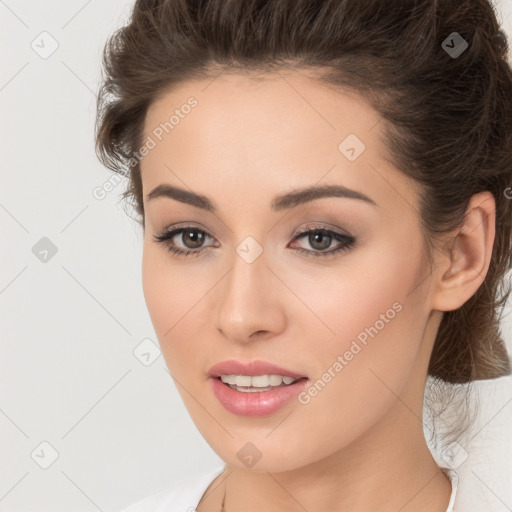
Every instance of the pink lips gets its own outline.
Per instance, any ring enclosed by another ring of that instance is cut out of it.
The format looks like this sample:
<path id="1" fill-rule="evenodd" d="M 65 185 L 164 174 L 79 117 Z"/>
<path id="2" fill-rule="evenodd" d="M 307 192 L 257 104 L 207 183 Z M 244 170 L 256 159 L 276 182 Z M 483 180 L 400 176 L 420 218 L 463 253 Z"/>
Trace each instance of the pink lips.
<path id="1" fill-rule="evenodd" d="M 213 392 L 224 408 L 234 414 L 241 416 L 263 416 L 275 412 L 295 398 L 305 387 L 308 382 L 307 377 L 270 363 L 262 361 L 257 361 L 246 363 L 234 360 L 230 360 L 215 365 L 209 370 L 209 374 Z M 278 387 L 269 391 L 253 392 L 236 391 L 221 381 L 220 374 L 233 375 L 249 375 L 254 376 L 258 375 L 273 374 L 301 379 L 289 385 Z"/>

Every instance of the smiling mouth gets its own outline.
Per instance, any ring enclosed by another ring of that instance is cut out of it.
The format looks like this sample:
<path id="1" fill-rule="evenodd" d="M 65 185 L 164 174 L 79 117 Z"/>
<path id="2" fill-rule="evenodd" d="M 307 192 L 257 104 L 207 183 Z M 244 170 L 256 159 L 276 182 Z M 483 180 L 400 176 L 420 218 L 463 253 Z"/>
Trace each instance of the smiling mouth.
<path id="1" fill-rule="evenodd" d="M 223 379 L 220 376 L 216 378 L 223 383 L 227 387 L 235 391 L 246 393 L 268 392 L 284 388 L 288 388 L 293 386 L 307 379 L 307 377 L 298 378 L 289 383 L 282 382 L 278 385 L 260 386 L 241 386 L 234 384 L 230 384 L 221 380 Z"/>

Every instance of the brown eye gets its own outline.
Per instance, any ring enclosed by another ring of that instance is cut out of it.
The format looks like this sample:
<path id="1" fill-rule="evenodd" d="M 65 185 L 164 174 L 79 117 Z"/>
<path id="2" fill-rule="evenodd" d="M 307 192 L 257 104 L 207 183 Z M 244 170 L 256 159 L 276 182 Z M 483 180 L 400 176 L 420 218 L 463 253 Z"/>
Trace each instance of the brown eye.
<path id="1" fill-rule="evenodd" d="M 202 231 L 190 229 L 185 229 L 187 230 L 182 230 L 181 239 L 186 248 L 192 249 L 196 249 L 201 247 L 201 246 L 204 241 L 205 235 Z"/>
<path id="2" fill-rule="evenodd" d="M 207 246 L 203 246 L 206 238 L 214 238 L 201 229 L 190 226 L 188 227 L 178 228 L 164 232 L 159 235 L 153 235 L 157 242 L 161 242 L 164 243 L 169 251 L 177 255 L 182 255 L 186 256 L 193 255 L 198 255 L 204 251 L 211 248 Z"/>
<path id="3" fill-rule="evenodd" d="M 320 250 L 321 251 L 327 249 L 331 244 L 333 237 L 329 235 L 327 235 L 323 232 L 317 231 L 319 232 L 313 232 L 308 235 L 308 241 L 312 247 L 316 250 Z"/>
<path id="4" fill-rule="evenodd" d="M 312 249 L 310 250 L 301 247 L 297 247 L 296 250 L 309 256 L 315 257 L 330 256 L 341 251 L 350 249 L 356 241 L 354 237 L 321 227 L 318 227 L 313 229 L 306 229 L 295 236 L 294 241 L 306 238 L 308 243 Z M 331 245 L 334 240 L 338 241 L 338 247 L 330 250 L 325 250 L 332 246 Z"/>

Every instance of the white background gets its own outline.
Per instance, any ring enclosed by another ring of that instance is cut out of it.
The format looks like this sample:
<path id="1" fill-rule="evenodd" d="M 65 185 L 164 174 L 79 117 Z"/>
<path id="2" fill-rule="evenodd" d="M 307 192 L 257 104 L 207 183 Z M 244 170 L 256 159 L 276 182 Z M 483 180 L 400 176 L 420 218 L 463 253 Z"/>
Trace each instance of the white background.
<path id="1" fill-rule="evenodd" d="M 106 38 L 126 20 L 133 2 L 124 0 L 22 1 L 0 1 L 1 67 L 0 81 L 2 186 L 0 190 L 1 259 L 0 300 L 2 309 L 0 375 L 0 512 L 72 512 L 116 511 L 134 501 L 159 490 L 174 479 L 217 467 L 222 461 L 207 445 L 188 416 L 161 355 L 146 367 L 133 353 L 141 342 L 158 344 L 143 299 L 140 274 L 142 239 L 136 223 L 128 217 L 119 200 L 125 184 L 124 180 L 100 201 L 92 193 L 114 175 L 99 164 L 94 153 L 95 96 L 100 76 L 100 56 Z M 504 413 L 511 396 L 510 387 L 488 402 L 483 425 Z M 57 253 L 45 263 L 36 257 L 32 248 L 45 236 L 56 246 Z M 512 1 L 502 1 L 503 26 L 512 38 Z M 44 59 L 31 46 L 50 49 L 53 39 L 59 44 L 56 52 Z M 496 482 L 493 493 L 511 508 L 512 504 Z M 503 327 L 508 343 L 512 345 L 512 331 L 509 318 Z M 40 467 L 50 463 L 53 449 L 59 456 L 47 469 Z M 150 353 L 159 355 L 155 345 Z"/>

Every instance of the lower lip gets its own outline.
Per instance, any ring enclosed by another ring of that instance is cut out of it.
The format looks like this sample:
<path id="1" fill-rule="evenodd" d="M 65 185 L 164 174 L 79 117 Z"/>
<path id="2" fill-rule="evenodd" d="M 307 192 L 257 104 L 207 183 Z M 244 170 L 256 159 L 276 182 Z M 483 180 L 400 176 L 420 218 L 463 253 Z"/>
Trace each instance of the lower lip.
<path id="1" fill-rule="evenodd" d="M 280 409 L 296 397 L 304 388 L 307 382 L 305 378 L 298 381 L 285 387 L 279 387 L 274 390 L 258 392 L 242 392 L 232 389 L 222 382 L 220 378 L 209 378 L 212 382 L 213 392 L 217 398 L 226 409 L 234 414 L 242 416 L 262 416 L 270 414 Z"/>

